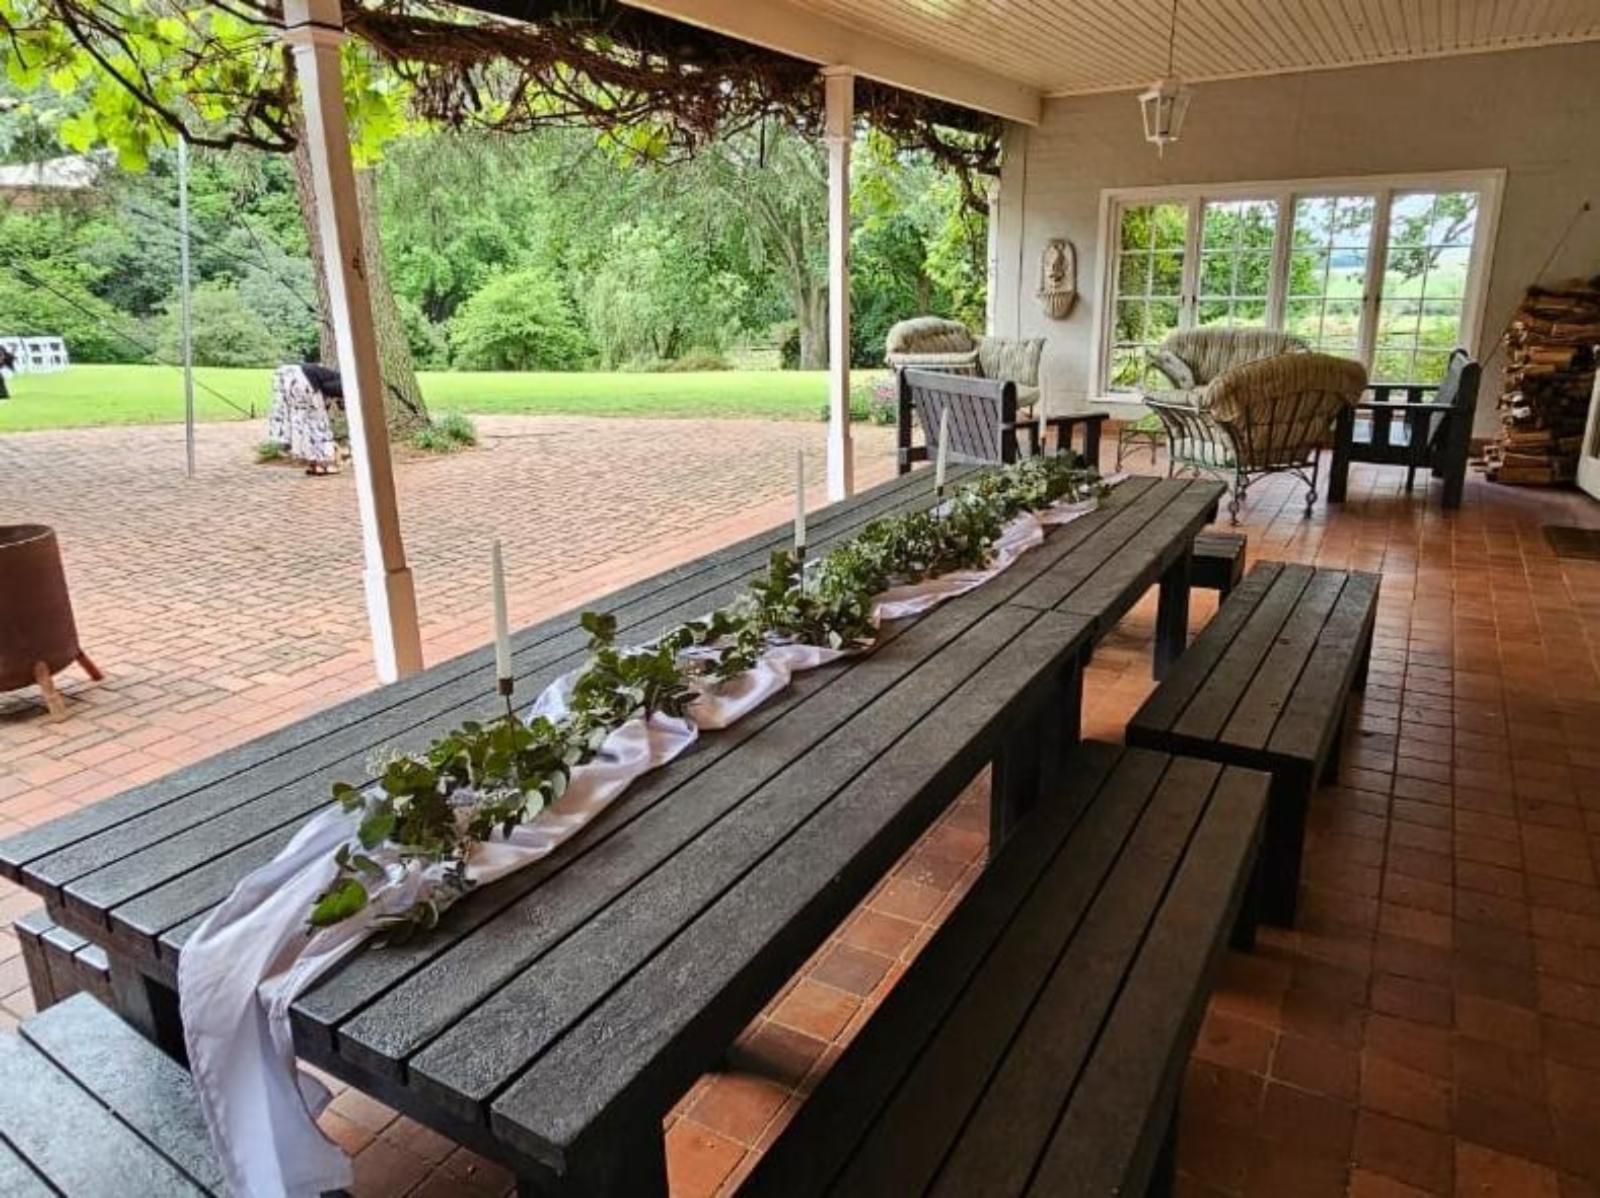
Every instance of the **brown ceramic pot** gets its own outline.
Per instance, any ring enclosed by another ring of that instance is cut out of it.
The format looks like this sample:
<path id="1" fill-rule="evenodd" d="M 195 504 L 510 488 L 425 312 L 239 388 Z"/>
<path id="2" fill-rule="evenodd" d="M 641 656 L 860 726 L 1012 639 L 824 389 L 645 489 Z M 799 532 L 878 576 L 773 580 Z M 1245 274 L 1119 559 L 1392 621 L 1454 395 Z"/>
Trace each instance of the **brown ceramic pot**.
<path id="1" fill-rule="evenodd" d="M 52 675 L 74 661 L 80 651 L 76 627 L 56 535 L 52 529 L 42 525 L 0 526 L 0 690 L 15 689 L 34 684 L 36 663 L 43 662 Z"/>

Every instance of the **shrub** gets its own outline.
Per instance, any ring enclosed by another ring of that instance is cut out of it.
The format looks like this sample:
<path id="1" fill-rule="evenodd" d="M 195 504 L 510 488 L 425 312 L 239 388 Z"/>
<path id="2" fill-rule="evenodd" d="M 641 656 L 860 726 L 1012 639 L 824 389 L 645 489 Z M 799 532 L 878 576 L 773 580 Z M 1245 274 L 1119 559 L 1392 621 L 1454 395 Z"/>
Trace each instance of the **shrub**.
<path id="1" fill-rule="evenodd" d="M 852 379 L 850 399 L 850 418 L 852 422 L 869 422 L 879 425 L 892 425 L 896 423 L 898 412 L 898 396 L 894 376 L 878 373 L 867 376 L 856 376 Z M 819 409 L 821 421 L 826 422 L 830 416 L 828 403 L 825 399 Z"/>
<path id="2" fill-rule="evenodd" d="M 232 285 L 206 282 L 192 292 L 192 343 L 194 364 L 204 366 L 241 367 L 270 366 L 286 361 L 286 350 L 262 317 L 248 305 Z M 181 321 L 178 303 L 174 301 L 164 314 L 161 353 L 164 360 L 175 363 L 182 362 Z"/>
<path id="3" fill-rule="evenodd" d="M 396 294 L 395 300 L 415 366 L 419 369 L 443 369 L 449 366 L 449 339 L 445 328 L 429 319 L 420 306 L 408 297 Z"/>
<path id="4" fill-rule="evenodd" d="M 416 431 L 412 436 L 411 443 L 420 450 L 437 453 L 448 453 L 477 444 L 477 433 L 473 423 L 465 414 L 451 412 L 442 415 Z"/>
<path id="5" fill-rule="evenodd" d="M 570 370 L 580 367 L 589 353 L 588 342 L 561 287 L 553 275 L 542 267 L 525 267 L 494 276 L 459 309 L 449 327 L 455 366 L 466 369 L 495 370 Z"/>
<path id="6" fill-rule="evenodd" d="M 692 350 L 676 359 L 660 364 L 659 371 L 668 373 L 683 372 L 687 373 L 731 370 L 732 366 L 722 354 L 711 350 Z"/>

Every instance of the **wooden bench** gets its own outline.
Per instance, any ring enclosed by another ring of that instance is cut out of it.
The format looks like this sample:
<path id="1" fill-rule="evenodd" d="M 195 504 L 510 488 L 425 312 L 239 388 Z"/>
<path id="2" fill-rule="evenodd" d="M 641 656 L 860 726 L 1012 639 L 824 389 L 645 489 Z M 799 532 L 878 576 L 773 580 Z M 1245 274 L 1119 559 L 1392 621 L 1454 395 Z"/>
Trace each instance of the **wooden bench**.
<path id="1" fill-rule="evenodd" d="M 36 1008 L 40 1010 L 80 992 L 87 992 L 105 1001 L 110 1001 L 111 993 L 109 960 L 104 948 L 69 930 L 56 925 L 40 907 L 24 915 L 13 926 L 21 948 L 24 966 Z"/>
<path id="2" fill-rule="evenodd" d="M 1246 557 L 1247 539 L 1245 534 L 1209 531 L 1200 533 L 1194 540 L 1190 586 L 1216 590 L 1224 601 L 1243 578 Z"/>
<path id="3" fill-rule="evenodd" d="M 1072 785 L 1031 814 L 1025 833 L 1007 842 L 804 1105 L 740 1192 L 757 1195 L 1131 1195 L 1160 1192 L 1171 1180 L 1176 1103 L 1188 1058 L 1229 929 L 1248 886 L 1270 785 L 1262 773 L 1091 741 L 1076 749 L 1062 776 Z"/>
<path id="4" fill-rule="evenodd" d="M 899 474 L 906 474 L 916 462 L 936 460 L 941 424 L 949 438 L 948 465 L 992 465 L 1014 463 L 1019 457 L 1018 401 L 1014 382 L 908 368 L 898 371 L 897 459 Z M 1037 424 L 1027 421 L 1020 426 L 1037 453 Z M 913 445 L 913 413 L 921 427 L 923 445 Z"/>
<path id="5" fill-rule="evenodd" d="M 1254 568 L 1131 721 L 1126 732 L 1127 743 L 1267 770 L 1274 780 L 1259 874 L 1260 918 L 1281 925 L 1292 925 L 1296 904 L 1306 810 L 1317 781 L 1335 772 L 1348 694 L 1363 685 L 1371 649 L 1380 579 L 1378 575 L 1263 561 Z"/>
<path id="6" fill-rule="evenodd" d="M 12 1198 L 65 1194 L 66 1198 L 176 1198 L 225 1193 L 221 1170 L 211 1148 L 188 1073 L 89 995 L 81 994 L 61 1001 L 23 1023 L 20 1036 L 0 1035 L 0 1193 Z"/>

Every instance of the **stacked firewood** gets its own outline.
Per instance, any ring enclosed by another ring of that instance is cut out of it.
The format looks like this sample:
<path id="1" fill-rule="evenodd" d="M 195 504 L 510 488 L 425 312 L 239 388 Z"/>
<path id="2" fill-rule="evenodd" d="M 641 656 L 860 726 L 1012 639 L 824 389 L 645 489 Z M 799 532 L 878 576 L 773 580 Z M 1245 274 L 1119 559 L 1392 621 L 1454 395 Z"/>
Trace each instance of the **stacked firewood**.
<path id="1" fill-rule="evenodd" d="M 1572 280 L 1554 287 L 1531 287 L 1504 337 L 1505 361 L 1502 390 L 1498 402 L 1501 430 L 1484 457 L 1489 479 L 1509 484 L 1548 485 L 1572 480 L 1576 473 L 1596 370 L 1596 346 L 1600 344 L 1600 275 L 1590 280 Z"/>

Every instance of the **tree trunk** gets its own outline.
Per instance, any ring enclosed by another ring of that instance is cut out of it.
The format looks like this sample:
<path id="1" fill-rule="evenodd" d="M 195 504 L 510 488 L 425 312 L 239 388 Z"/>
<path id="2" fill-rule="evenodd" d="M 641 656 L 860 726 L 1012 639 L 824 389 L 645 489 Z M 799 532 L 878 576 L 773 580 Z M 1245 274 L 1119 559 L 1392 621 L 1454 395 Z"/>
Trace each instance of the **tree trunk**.
<path id="1" fill-rule="evenodd" d="M 828 368 L 827 317 L 827 293 L 824 287 L 812 283 L 804 288 L 796 298 L 796 313 L 799 337 L 799 368 L 805 370 L 822 370 Z"/>
<path id="2" fill-rule="evenodd" d="M 363 235 L 363 257 L 367 272 L 379 358 L 380 373 L 384 383 L 384 405 L 391 439 L 403 438 L 430 420 L 419 386 L 404 326 L 387 277 L 379 234 L 375 171 L 357 170 L 356 180 Z M 302 130 L 291 158 L 317 293 L 320 353 L 323 362 L 336 363 L 337 355 L 311 167 Z"/>

